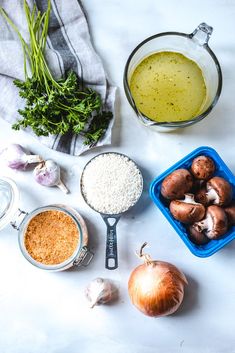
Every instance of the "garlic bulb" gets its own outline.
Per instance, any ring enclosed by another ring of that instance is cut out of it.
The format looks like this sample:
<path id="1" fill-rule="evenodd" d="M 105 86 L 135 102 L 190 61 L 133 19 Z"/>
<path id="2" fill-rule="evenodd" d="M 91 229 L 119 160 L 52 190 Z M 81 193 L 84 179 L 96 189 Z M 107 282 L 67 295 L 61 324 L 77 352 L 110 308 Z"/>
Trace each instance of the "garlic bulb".
<path id="1" fill-rule="evenodd" d="M 51 186 L 56 186 L 60 188 L 64 193 L 68 193 L 69 191 L 67 187 L 65 185 L 61 180 L 60 175 L 60 168 L 58 164 L 52 160 L 48 160 L 40 163 L 34 170 L 34 177 L 37 182 L 42 185 L 50 187 Z"/>
<path id="2" fill-rule="evenodd" d="M 93 308 L 95 305 L 108 303 L 114 299 L 115 293 L 117 290 L 112 283 L 108 280 L 101 278 L 96 278 L 89 283 L 87 287 L 86 286 L 85 294 L 87 298 L 90 303 L 90 307 Z"/>
<path id="3" fill-rule="evenodd" d="M 8 167 L 12 169 L 21 170 L 25 170 L 28 165 L 28 164 L 41 162 L 42 158 L 38 155 L 33 155 L 28 153 L 21 145 L 17 144 L 11 144 L 3 150 L 2 153 Z"/>

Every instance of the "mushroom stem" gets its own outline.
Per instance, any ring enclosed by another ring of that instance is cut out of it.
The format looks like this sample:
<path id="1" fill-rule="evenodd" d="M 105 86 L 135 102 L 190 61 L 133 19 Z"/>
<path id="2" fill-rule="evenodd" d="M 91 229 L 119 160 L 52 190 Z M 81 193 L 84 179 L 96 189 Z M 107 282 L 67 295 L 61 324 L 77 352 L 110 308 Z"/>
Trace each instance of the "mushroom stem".
<path id="1" fill-rule="evenodd" d="M 215 204 L 218 204 L 220 200 L 219 201 L 219 196 L 217 192 L 216 193 L 215 189 L 211 188 L 207 191 L 206 195 L 208 202 L 212 202 L 211 201 Z"/>
<path id="2" fill-rule="evenodd" d="M 193 227 L 196 231 L 201 232 L 204 230 L 207 230 L 208 232 L 212 230 L 213 226 L 213 221 L 211 216 L 209 215 L 211 214 L 207 214 L 206 218 L 198 222 L 194 223 Z"/>
<path id="3" fill-rule="evenodd" d="M 192 194 L 188 193 L 183 196 L 185 197 L 183 201 L 182 199 L 182 202 L 192 204 L 198 204 L 194 199 L 194 194 Z"/>

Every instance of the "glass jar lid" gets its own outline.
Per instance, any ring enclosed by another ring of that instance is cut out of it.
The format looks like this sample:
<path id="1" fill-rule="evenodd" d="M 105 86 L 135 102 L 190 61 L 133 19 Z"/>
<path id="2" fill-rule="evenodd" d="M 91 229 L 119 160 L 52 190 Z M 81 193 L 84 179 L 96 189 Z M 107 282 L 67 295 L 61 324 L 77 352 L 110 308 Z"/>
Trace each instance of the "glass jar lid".
<path id="1" fill-rule="evenodd" d="M 9 178 L 5 177 L 0 177 L 0 229 L 4 228 L 7 225 L 12 221 L 18 209 L 19 199 L 19 191 L 14 181 Z"/>

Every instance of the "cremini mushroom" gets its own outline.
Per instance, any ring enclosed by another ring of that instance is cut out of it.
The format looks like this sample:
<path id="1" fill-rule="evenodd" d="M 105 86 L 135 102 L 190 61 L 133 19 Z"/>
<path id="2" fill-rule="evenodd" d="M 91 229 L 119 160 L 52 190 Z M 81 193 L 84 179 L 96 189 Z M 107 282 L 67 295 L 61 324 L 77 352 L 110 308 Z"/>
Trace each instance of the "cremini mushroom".
<path id="1" fill-rule="evenodd" d="M 205 218 L 199 222 L 194 223 L 192 227 L 198 232 L 204 232 L 205 235 L 210 239 L 217 239 L 226 233 L 228 228 L 228 222 L 226 214 L 224 210 L 220 207 L 215 205 L 210 205 L 207 209 Z"/>
<path id="2" fill-rule="evenodd" d="M 210 239 L 205 235 L 203 231 L 199 231 L 197 230 L 191 225 L 188 229 L 189 233 L 189 237 L 190 241 L 197 245 L 204 245 L 208 243 Z"/>
<path id="3" fill-rule="evenodd" d="M 207 191 L 206 195 L 208 202 L 217 205 L 222 206 L 226 206 L 231 202 L 232 198 L 232 188 L 229 182 L 224 179 L 224 178 L 216 176 L 209 180 L 206 185 Z"/>
<path id="4" fill-rule="evenodd" d="M 184 200 L 172 200 L 170 204 L 170 211 L 174 218 L 179 221 L 183 223 L 189 224 L 192 223 L 199 221 L 204 218 L 205 212 L 205 207 L 201 204 L 194 201 L 194 195 L 192 194 L 185 194 L 185 196 Z"/>
<path id="5" fill-rule="evenodd" d="M 199 156 L 194 159 L 191 166 L 191 171 L 193 175 L 196 179 L 205 180 L 206 180 L 210 179 L 213 175 L 215 171 L 215 166 L 214 162 L 210 157 L 202 155 L 203 156 Z"/>
<path id="6" fill-rule="evenodd" d="M 235 225 L 235 201 L 233 201 L 232 204 L 224 208 L 226 215 L 227 215 L 228 221 L 229 226 L 231 226 Z"/>
<path id="7" fill-rule="evenodd" d="M 171 200 L 180 199 L 184 197 L 184 195 L 190 191 L 193 185 L 193 178 L 189 171 L 186 169 L 179 169 L 174 171 L 165 178 L 162 183 L 161 188 L 161 193 L 163 197 L 169 200 Z"/>

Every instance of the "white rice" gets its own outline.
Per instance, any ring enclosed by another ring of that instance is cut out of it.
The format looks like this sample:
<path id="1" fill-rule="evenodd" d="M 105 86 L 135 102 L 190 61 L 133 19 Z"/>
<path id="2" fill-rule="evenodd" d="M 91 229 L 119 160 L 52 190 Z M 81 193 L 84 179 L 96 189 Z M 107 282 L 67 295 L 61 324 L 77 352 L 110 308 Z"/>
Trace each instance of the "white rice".
<path id="1" fill-rule="evenodd" d="M 81 185 L 83 194 L 87 203 L 98 212 L 106 214 L 118 214 L 124 212 L 134 205 L 141 195 L 143 184 L 142 176 L 139 170 L 133 162 L 126 157 L 115 153 L 106 153 L 98 156 L 91 160 L 84 170 L 82 177 Z"/>

